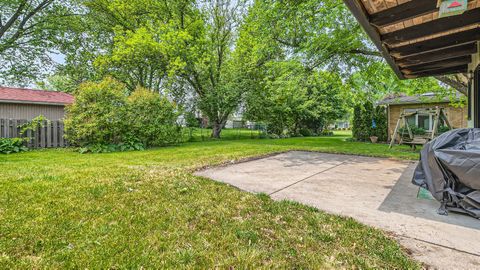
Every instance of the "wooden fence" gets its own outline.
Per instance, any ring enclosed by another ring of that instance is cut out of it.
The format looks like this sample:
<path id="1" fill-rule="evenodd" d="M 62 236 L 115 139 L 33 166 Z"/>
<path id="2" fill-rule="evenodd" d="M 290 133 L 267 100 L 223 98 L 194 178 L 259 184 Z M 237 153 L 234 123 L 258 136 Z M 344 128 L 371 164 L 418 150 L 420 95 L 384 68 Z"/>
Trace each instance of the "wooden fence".
<path id="1" fill-rule="evenodd" d="M 64 125 L 62 121 L 46 121 L 43 123 L 42 127 L 38 127 L 36 131 L 28 130 L 24 133 L 26 134 L 21 134 L 21 126 L 29 122 L 27 120 L 9 119 L 0 119 L 0 138 L 29 138 L 26 143 L 26 146 L 30 148 L 45 148 L 68 147 L 68 142 L 64 138 Z"/>

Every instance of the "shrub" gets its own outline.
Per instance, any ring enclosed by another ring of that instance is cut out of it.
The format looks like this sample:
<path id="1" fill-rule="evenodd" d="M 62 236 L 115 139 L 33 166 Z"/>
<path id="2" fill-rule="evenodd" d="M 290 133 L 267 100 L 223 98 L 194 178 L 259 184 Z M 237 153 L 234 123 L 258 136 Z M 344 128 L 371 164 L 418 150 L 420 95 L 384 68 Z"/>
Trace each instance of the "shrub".
<path id="1" fill-rule="evenodd" d="M 425 135 L 427 131 L 424 128 L 418 127 L 415 125 L 409 125 L 411 131 L 413 135 Z M 399 129 L 399 134 L 404 135 L 408 135 L 409 133 L 407 128 L 405 127 Z"/>
<path id="2" fill-rule="evenodd" d="M 88 145 L 79 149 L 79 152 L 83 154 L 84 153 L 104 153 L 121 151 L 125 151 L 144 150 L 145 148 L 143 144 L 142 143 L 128 142 L 127 143 L 113 144 L 98 144 Z"/>
<path id="3" fill-rule="evenodd" d="M 0 153 L 3 154 L 7 154 L 23 152 L 28 150 L 24 145 L 25 139 L 19 138 L 0 138 Z"/>
<path id="4" fill-rule="evenodd" d="M 136 150 L 141 150 L 148 146 L 159 146 L 177 141 L 180 136 L 180 129 L 176 122 L 178 116 L 176 106 L 160 95 L 141 88 L 133 92 L 131 96 L 127 96 L 128 91 L 124 85 L 110 78 L 106 78 L 101 83 L 86 83 L 80 86 L 76 94 L 74 104 L 67 108 L 67 116 L 65 122 L 66 137 L 73 144 L 81 147 L 80 151 L 84 153 L 89 152 L 106 152 Z"/>
<path id="5" fill-rule="evenodd" d="M 387 116 L 386 109 L 382 107 L 378 107 L 374 108 L 371 102 L 366 102 L 364 105 L 360 104 L 355 106 L 354 111 L 354 115 L 353 126 L 352 130 L 353 136 L 357 141 L 369 141 L 370 136 L 377 136 L 379 139 L 379 141 L 387 141 Z M 375 121 L 376 127 L 373 126 L 373 121 Z"/>
<path id="6" fill-rule="evenodd" d="M 368 101 L 363 104 L 364 109 L 362 113 L 361 120 L 361 128 L 360 139 L 364 141 L 369 141 L 374 132 L 373 125 L 374 115 L 374 111 L 373 104 L 369 101 Z"/>
<path id="7" fill-rule="evenodd" d="M 321 136 L 334 136 L 334 132 L 329 130 L 324 130 L 318 135 Z"/>
<path id="8" fill-rule="evenodd" d="M 177 109 L 175 105 L 170 102 L 167 98 L 142 88 L 138 88 L 127 100 L 127 107 L 126 122 L 129 123 L 127 130 L 127 141 L 136 141 L 141 142 L 146 146 L 160 146 L 172 143 L 177 142 L 180 137 L 180 126 L 176 123 L 178 116 Z"/>
<path id="9" fill-rule="evenodd" d="M 187 127 L 192 128 L 200 128 L 201 126 L 201 121 L 197 118 L 196 117 L 195 113 L 191 111 L 187 111 L 184 116 L 185 118 L 185 123 Z"/>
<path id="10" fill-rule="evenodd" d="M 362 118 L 363 109 L 360 104 L 357 104 L 354 108 L 353 124 L 352 131 L 353 138 L 357 139 L 358 141 L 360 138 L 361 130 L 363 129 L 362 120 L 361 116 Z"/>
<path id="11" fill-rule="evenodd" d="M 387 112 L 385 107 L 379 106 L 375 109 L 375 111 L 373 117 L 375 121 L 376 125 L 376 126 L 373 130 L 372 135 L 378 137 L 378 140 L 384 142 L 388 140 L 388 127 Z"/>
<path id="12" fill-rule="evenodd" d="M 303 136 L 305 137 L 309 137 L 314 136 L 314 134 L 312 130 L 307 128 L 304 128 L 300 129 L 299 133 Z"/>
<path id="13" fill-rule="evenodd" d="M 67 108 L 65 123 L 66 138 L 73 144 L 83 147 L 89 145 L 100 145 L 117 144 L 122 142 L 122 134 L 125 129 L 124 115 L 126 103 L 126 90 L 124 85 L 110 78 L 106 78 L 102 82 L 98 83 L 89 82 L 81 85 L 75 95 L 75 100 L 73 104 Z"/>
<path id="14" fill-rule="evenodd" d="M 438 133 L 441 134 L 442 134 L 451 130 L 448 126 L 442 125 L 444 126 L 440 126 L 438 129 Z"/>
<path id="15" fill-rule="evenodd" d="M 272 133 L 274 134 L 270 134 L 269 133 L 268 138 L 273 139 L 278 139 L 281 137 L 279 135 Z"/>

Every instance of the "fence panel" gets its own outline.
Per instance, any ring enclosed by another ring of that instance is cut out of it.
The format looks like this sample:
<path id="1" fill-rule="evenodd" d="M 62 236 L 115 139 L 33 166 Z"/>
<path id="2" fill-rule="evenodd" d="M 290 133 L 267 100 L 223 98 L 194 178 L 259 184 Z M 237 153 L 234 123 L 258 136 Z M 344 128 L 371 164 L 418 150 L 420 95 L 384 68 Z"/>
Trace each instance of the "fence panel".
<path id="1" fill-rule="evenodd" d="M 68 142 L 64 138 L 64 125 L 62 121 L 45 121 L 41 127 L 37 127 L 36 131 L 28 130 L 22 134 L 22 125 L 23 125 L 29 122 L 23 119 L 0 119 L 0 138 L 14 138 L 18 137 L 25 138 L 29 138 L 24 144 L 29 148 L 45 148 L 68 147 Z"/>

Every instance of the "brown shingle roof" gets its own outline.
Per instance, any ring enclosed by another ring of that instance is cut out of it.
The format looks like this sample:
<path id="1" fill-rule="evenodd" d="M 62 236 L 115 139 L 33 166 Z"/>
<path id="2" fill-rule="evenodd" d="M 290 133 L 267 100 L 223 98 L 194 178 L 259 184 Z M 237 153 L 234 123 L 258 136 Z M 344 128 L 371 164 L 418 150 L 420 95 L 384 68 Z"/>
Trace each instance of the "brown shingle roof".
<path id="1" fill-rule="evenodd" d="M 403 94 L 402 94 L 395 96 L 388 96 L 378 103 L 380 105 L 393 105 L 398 104 L 396 105 L 407 104 L 417 104 L 440 103 L 448 103 L 452 100 L 448 97 L 440 97 L 436 95 L 433 93 L 428 93 L 426 94 L 411 96 L 407 96 Z M 460 101 L 460 94 L 457 94 L 456 99 Z"/>
<path id="2" fill-rule="evenodd" d="M 30 103 L 60 104 L 66 105 L 73 103 L 74 99 L 72 95 L 66 93 L 60 92 L 41 90 L 37 90 L 20 88 L 0 87 L 0 102 Z"/>

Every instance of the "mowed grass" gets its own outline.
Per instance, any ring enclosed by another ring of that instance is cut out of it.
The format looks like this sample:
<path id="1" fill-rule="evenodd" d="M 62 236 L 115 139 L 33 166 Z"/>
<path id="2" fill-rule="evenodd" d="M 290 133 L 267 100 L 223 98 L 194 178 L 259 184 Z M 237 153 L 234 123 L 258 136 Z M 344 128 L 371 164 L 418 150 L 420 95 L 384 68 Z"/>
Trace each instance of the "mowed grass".
<path id="1" fill-rule="evenodd" d="M 243 129 L 226 129 L 222 130 L 221 135 L 222 141 L 236 140 L 247 139 L 256 139 L 261 138 L 262 132 L 258 130 L 253 130 L 247 129 L 241 128 Z M 182 131 L 182 142 L 199 142 L 217 140 L 212 138 L 211 137 L 212 129 L 194 128 L 184 128 Z"/>
<path id="2" fill-rule="evenodd" d="M 257 156 L 291 150 L 304 150 L 416 159 L 419 155 L 401 146 L 388 151 L 388 146 L 346 142 L 344 134 L 333 137 L 267 140 L 213 141 L 187 144 L 138 152 L 81 155 L 71 150 L 48 150 L 0 156 L 0 268 L 35 269 L 69 268 L 110 269 L 170 268 L 221 269 L 273 268 L 288 269 L 417 269 L 421 266 L 409 258 L 396 242 L 380 231 L 358 223 L 354 220 L 324 213 L 315 209 L 287 201 L 275 202 L 265 195 L 253 195 L 219 183 L 192 175 L 193 170 L 206 166 L 211 166 Z"/>

